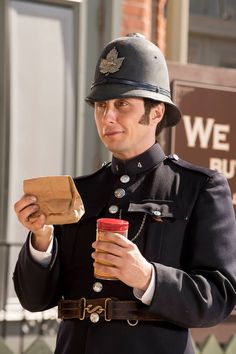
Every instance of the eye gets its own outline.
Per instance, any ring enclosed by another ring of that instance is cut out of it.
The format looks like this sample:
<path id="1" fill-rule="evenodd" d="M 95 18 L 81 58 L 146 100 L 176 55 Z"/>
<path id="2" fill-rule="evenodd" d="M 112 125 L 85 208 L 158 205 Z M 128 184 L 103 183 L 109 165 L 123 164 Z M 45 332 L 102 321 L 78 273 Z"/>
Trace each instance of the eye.
<path id="1" fill-rule="evenodd" d="M 105 108 L 106 106 L 106 102 L 104 101 L 98 101 L 100 102 L 95 102 L 95 108 L 97 109 L 101 108 Z"/>
<path id="2" fill-rule="evenodd" d="M 117 106 L 120 107 L 125 107 L 129 105 L 128 101 L 124 99 L 121 99 L 117 101 Z"/>

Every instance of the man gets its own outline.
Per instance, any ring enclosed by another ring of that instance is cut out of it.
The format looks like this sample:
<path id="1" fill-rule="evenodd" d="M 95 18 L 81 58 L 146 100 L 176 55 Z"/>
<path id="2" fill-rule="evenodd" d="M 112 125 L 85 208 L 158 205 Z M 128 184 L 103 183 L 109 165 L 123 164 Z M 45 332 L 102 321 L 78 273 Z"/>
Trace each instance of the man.
<path id="1" fill-rule="evenodd" d="M 87 101 L 94 106 L 97 130 L 102 141 L 113 154 L 112 162 L 91 175 L 74 179 L 75 183 L 84 203 L 85 213 L 79 223 L 59 226 L 45 225 L 45 216 L 41 215 L 31 222 L 30 215 L 38 210 L 37 201 L 34 196 L 24 196 L 14 206 L 20 222 L 31 231 L 19 257 L 14 274 L 15 289 L 23 307 L 31 311 L 42 311 L 58 304 L 61 321 L 55 354 L 144 354 L 192 354 L 193 350 L 188 329 L 192 327 L 205 327 L 215 325 L 224 319 L 234 307 L 236 296 L 236 238 L 235 219 L 229 187 L 224 177 L 217 172 L 195 166 L 179 159 L 177 155 L 166 156 L 155 140 L 162 128 L 173 126 L 180 120 L 181 114 L 170 98 L 168 73 L 164 57 L 156 46 L 138 34 L 113 40 L 105 47 L 98 61 L 93 85 Z M 96 242 L 96 220 L 102 217 L 121 218 L 129 221 L 128 239 L 118 234 L 109 242 L 110 238 L 106 234 Z M 103 280 L 94 278 L 94 266 L 99 272 L 115 276 L 118 280 Z"/>

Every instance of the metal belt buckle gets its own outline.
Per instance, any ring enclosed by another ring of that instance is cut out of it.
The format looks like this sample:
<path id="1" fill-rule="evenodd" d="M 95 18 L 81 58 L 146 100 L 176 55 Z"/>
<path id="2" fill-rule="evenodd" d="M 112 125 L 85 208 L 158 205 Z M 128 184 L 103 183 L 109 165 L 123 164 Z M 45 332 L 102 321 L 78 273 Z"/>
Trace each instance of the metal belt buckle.
<path id="1" fill-rule="evenodd" d="M 101 314 L 104 313 L 104 317 L 105 321 L 111 321 L 111 319 L 108 314 L 107 307 L 108 309 L 108 304 L 111 300 L 111 298 L 106 298 L 104 302 L 104 307 L 103 307 L 99 305 L 95 305 L 91 304 L 87 305 L 87 301 L 86 298 L 81 298 L 81 301 L 80 308 L 81 306 L 79 318 L 80 320 L 84 320 L 86 316 L 86 311 L 89 315 L 91 322 L 96 323 L 99 321 L 100 317 Z"/>

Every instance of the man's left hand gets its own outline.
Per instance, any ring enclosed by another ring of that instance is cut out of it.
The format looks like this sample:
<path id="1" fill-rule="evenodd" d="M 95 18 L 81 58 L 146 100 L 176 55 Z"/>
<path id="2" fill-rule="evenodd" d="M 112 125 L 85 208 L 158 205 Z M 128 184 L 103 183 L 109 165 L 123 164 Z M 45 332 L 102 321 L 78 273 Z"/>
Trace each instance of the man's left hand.
<path id="1" fill-rule="evenodd" d="M 152 265 L 144 258 L 135 244 L 123 236 L 117 233 L 111 233 L 107 232 L 100 236 L 98 241 L 96 241 L 91 245 L 96 251 L 92 253 L 92 257 L 94 260 L 94 266 L 99 273 L 106 273 L 113 277 L 115 277 L 129 286 L 138 289 L 145 291 L 147 289 L 151 279 Z M 107 262 L 110 265 L 106 265 Z"/>

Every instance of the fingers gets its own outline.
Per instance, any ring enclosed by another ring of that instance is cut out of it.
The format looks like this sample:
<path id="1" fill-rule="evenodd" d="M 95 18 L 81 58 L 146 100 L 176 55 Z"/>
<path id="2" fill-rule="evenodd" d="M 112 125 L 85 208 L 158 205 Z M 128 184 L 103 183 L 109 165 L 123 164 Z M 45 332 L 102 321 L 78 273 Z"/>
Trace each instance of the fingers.
<path id="1" fill-rule="evenodd" d="M 126 238 L 120 234 L 116 233 L 107 232 L 99 235 L 99 240 L 95 241 L 92 246 L 96 251 L 92 254 L 92 258 L 94 258 L 95 262 L 104 263 L 108 263 L 113 264 L 116 266 L 120 266 L 123 260 L 128 256 L 130 252 L 136 248 L 136 245 Z"/>
<path id="2" fill-rule="evenodd" d="M 23 195 L 21 199 L 17 202 L 15 203 L 14 207 L 17 217 L 21 224 L 33 232 L 35 232 L 41 229 L 45 224 L 46 217 L 40 213 L 39 212 L 39 207 L 36 203 L 37 201 L 36 197 L 27 195 Z"/>
<path id="3" fill-rule="evenodd" d="M 92 253 L 92 257 L 94 260 L 94 267 L 98 274 L 107 274 L 120 280 L 129 286 L 137 288 L 145 291 L 150 281 L 152 266 L 143 256 L 136 245 L 134 243 L 120 235 L 112 238 L 104 234 L 100 239 L 92 244 L 96 251 Z M 115 242 L 109 242 L 106 240 L 111 240 Z"/>
<path id="4" fill-rule="evenodd" d="M 100 240 L 93 243 L 91 247 L 95 248 L 95 252 L 92 253 L 92 257 L 95 261 L 94 265 L 96 268 L 96 264 L 99 263 L 100 268 L 100 264 L 109 265 L 113 267 L 120 268 L 125 267 L 126 262 L 132 257 L 131 255 L 135 252 L 136 248 L 137 248 L 135 244 L 128 240 L 124 243 L 124 247 L 114 242 L 102 241 L 100 241 Z M 122 240 L 118 241 L 122 244 Z M 119 237 L 123 238 L 123 236 Z"/>
<path id="5" fill-rule="evenodd" d="M 134 248 L 135 247 L 137 247 L 130 241 L 125 239 L 125 242 L 123 242 L 123 240 L 118 241 L 114 238 L 111 243 L 111 239 L 108 241 L 104 241 L 100 240 L 96 241 L 92 244 L 92 246 L 96 251 L 96 252 L 100 251 L 100 252 L 112 254 L 117 256 L 121 256 L 125 253 L 123 252 L 128 252 Z"/>
<path id="6" fill-rule="evenodd" d="M 17 215 L 25 208 L 30 205 L 33 204 L 35 204 L 37 200 L 36 197 L 33 196 L 23 195 L 21 199 L 17 202 L 15 203 L 14 208 L 15 211 Z"/>
<path id="7" fill-rule="evenodd" d="M 102 264 L 108 265 L 119 266 L 121 263 L 122 262 L 122 258 L 116 255 L 109 253 L 101 252 L 97 250 L 98 251 L 96 251 L 92 253 L 92 258 L 96 261 L 94 262 L 98 262 Z"/>
<path id="8" fill-rule="evenodd" d="M 104 253 L 97 251 L 92 254 L 92 258 L 94 259 L 94 264 L 93 264 L 97 274 L 107 274 L 111 277 L 114 277 L 120 280 L 129 286 L 135 288 L 145 291 L 149 285 L 152 273 L 152 266 L 141 254 L 137 249 L 130 252 L 124 252 L 123 256 L 120 257 L 115 255 L 109 254 Z"/>
<path id="9" fill-rule="evenodd" d="M 39 231 L 43 230 L 45 226 L 46 216 L 43 214 L 42 214 L 38 216 L 33 218 L 29 217 L 28 218 L 24 223 L 25 228 L 26 227 L 34 233 L 38 233 Z"/>
<path id="10" fill-rule="evenodd" d="M 113 265 L 109 265 L 107 264 L 105 265 L 101 263 L 95 262 L 94 263 L 95 274 L 105 275 L 107 279 L 108 278 L 114 278 L 119 279 L 119 269 Z"/>
<path id="11" fill-rule="evenodd" d="M 131 241 L 129 240 L 124 236 L 118 233 L 110 232 L 101 232 L 103 233 L 99 233 L 99 238 L 98 236 L 97 241 L 101 241 L 109 243 L 112 243 L 118 245 L 122 247 L 127 247 L 129 246 Z"/>

